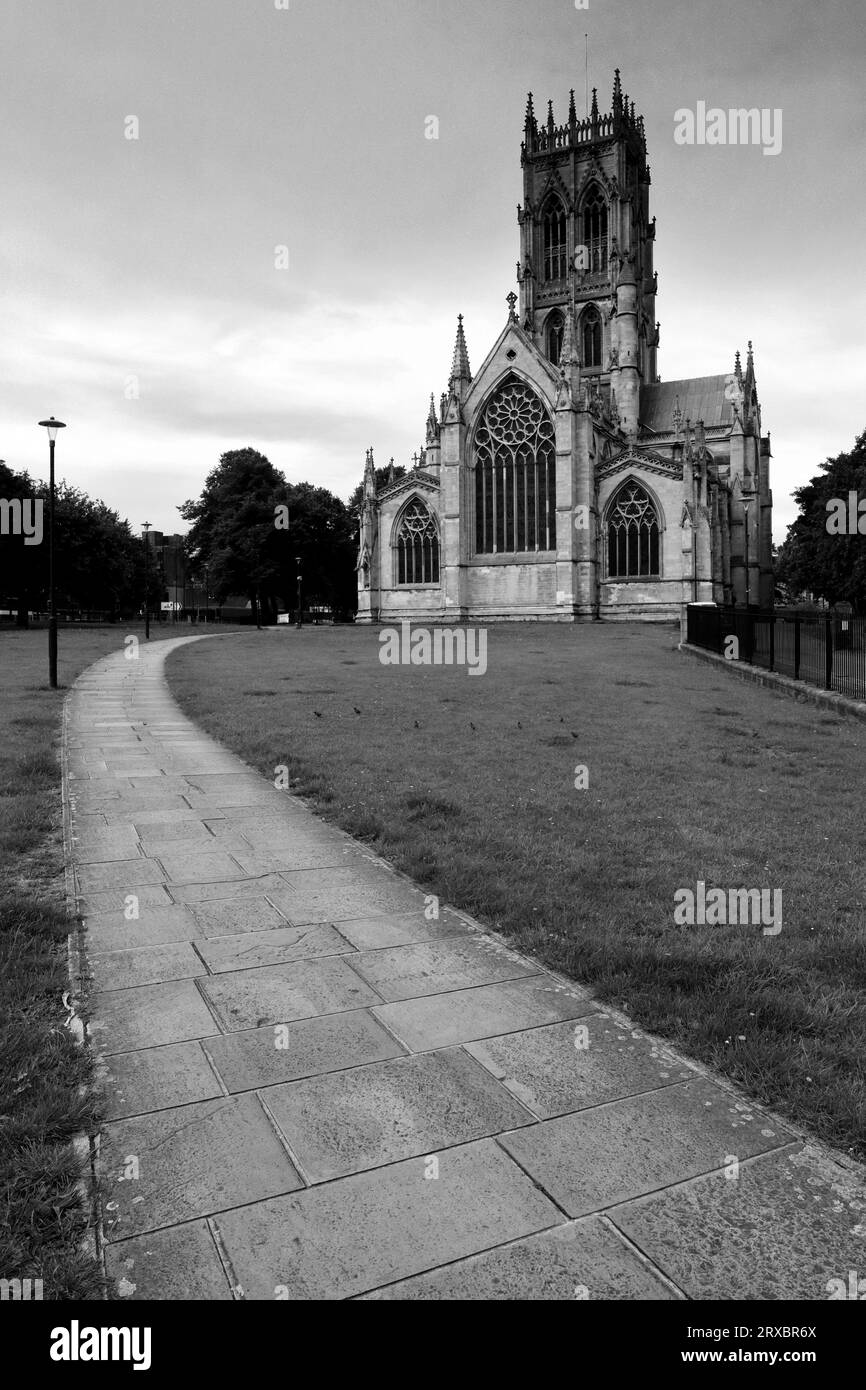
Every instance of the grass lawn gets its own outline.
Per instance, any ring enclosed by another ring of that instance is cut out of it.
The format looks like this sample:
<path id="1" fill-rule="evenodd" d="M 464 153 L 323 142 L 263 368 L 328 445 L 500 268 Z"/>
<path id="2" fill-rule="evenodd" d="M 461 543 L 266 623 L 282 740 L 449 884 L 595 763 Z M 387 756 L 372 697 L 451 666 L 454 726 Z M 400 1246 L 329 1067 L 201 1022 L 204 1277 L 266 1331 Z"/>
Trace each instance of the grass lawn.
<path id="1" fill-rule="evenodd" d="M 168 658 L 171 687 L 189 714 L 271 779 L 278 764 L 288 764 L 296 792 L 433 892 L 507 934 L 516 945 L 592 987 L 596 994 L 852 1155 L 864 1153 L 866 1078 L 863 1061 L 866 874 L 862 854 L 866 768 L 866 725 L 795 703 L 678 654 L 675 628 L 520 625 L 489 628 L 487 673 L 473 677 L 463 668 L 381 665 L 377 629 L 355 628 L 284 629 L 184 647 Z M 759 926 L 675 926 L 674 893 L 700 880 L 710 886 L 782 889 L 783 925 L 779 935 L 763 935 Z M 588 767 L 589 788 L 575 789 L 576 765 Z"/>
<path id="2" fill-rule="evenodd" d="M 90 1054 L 75 1044 L 67 1028 L 63 995 L 68 987 L 66 944 L 69 929 L 64 890 L 59 748 L 64 690 L 96 659 L 123 648 L 123 638 L 133 632 L 143 641 L 143 625 L 66 629 L 59 632 L 59 691 L 48 687 L 47 631 L 0 628 L 0 1278 L 42 1278 L 45 1299 L 99 1298 L 102 1286 L 98 1266 L 79 1248 L 87 1220 L 75 1184 L 80 1174 L 69 1142 L 74 1133 L 88 1128 L 97 1117 L 91 1092 L 84 1090 L 92 1080 Z M 167 627 L 151 629 L 155 638 L 178 635 Z"/>

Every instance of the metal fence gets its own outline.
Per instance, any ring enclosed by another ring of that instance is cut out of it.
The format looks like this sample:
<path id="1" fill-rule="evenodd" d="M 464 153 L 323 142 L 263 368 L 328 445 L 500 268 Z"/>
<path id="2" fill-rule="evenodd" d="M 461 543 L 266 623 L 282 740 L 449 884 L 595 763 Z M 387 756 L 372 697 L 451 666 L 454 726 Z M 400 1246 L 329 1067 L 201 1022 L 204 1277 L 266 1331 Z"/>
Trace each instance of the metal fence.
<path id="1" fill-rule="evenodd" d="M 859 700 L 866 700 L 866 619 L 837 611 L 822 612 L 770 611 L 708 605 L 688 605 L 687 620 L 687 639 L 689 643 L 725 656 L 789 676 L 827 690 L 832 690 Z"/>

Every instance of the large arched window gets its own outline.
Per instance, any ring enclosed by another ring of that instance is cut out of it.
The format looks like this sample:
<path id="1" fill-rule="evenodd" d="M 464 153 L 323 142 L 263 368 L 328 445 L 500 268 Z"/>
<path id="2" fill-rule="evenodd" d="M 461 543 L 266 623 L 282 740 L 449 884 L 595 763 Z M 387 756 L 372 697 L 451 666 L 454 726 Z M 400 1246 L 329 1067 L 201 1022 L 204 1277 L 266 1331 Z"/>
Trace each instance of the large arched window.
<path id="1" fill-rule="evenodd" d="M 586 368 L 600 368 L 602 364 L 602 348 L 603 340 L 602 321 L 599 311 L 593 304 L 584 311 L 581 322 L 582 366 Z"/>
<path id="2" fill-rule="evenodd" d="M 615 496 L 608 513 L 607 531 L 608 553 L 607 573 L 609 578 L 626 579 L 659 576 L 659 525 L 655 506 L 646 491 L 634 481 L 624 485 Z"/>
<path id="3" fill-rule="evenodd" d="M 545 324 L 545 329 L 547 349 L 547 355 L 553 366 L 559 365 L 564 327 L 564 317 L 560 310 L 554 310 L 549 314 Z"/>
<path id="4" fill-rule="evenodd" d="M 566 238 L 566 213 L 558 198 L 552 197 L 546 202 L 542 217 L 544 262 L 544 276 L 547 281 L 564 279 L 566 275 L 567 249 Z"/>
<path id="5" fill-rule="evenodd" d="M 400 585 L 439 584 L 439 539 L 435 523 L 429 510 L 420 499 L 412 499 L 404 510 L 398 522 L 393 545 L 395 562 L 395 583 Z"/>
<path id="6" fill-rule="evenodd" d="M 554 426 L 542 401 L 528 385 L 513 377 L 501 385 L 485 406 L 475 437 L 476 554 L 487 554 L 556 549 L 555 515 L 556 499 Z"/>
<path id="7" fill-rule="evenodd" d="M 608 261 L 608 219 L 607 206 L 601 190 L 594 184 L 588 192 L 583 205 L 582 219 L 583 241 L 588 251 L 588 268 L 590 272 L 600 272 L 607 269 Z"/>

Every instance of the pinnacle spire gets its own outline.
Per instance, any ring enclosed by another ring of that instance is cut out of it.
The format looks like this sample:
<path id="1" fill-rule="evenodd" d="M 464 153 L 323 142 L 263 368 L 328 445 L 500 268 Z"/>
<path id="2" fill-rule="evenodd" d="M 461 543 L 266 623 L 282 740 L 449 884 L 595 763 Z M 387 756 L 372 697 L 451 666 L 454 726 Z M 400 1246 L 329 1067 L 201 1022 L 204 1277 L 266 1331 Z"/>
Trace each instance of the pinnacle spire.
<path id="1" fill-rule="evenodd" d="M 527 131 L 534 131 L 536 126 L 536 120 L 534 110 L 532 92 L 528 94 L 525 119 L 525 127 Z"/>
<path id="2" fill-rule="evenodd" d="M 748 351 L 747 354 L 747 372 L 754 372 L 753 345 L 751 340 L 749 340 L 747 346 Z"/>
<path id="3" fill-rule="evenodd" d="M 431 391 L 429 410 L 426 425 L 426 443 L 429 445 L 435 442 L 439 434 L 439 426 L 436 413 L 435 401 L 433 393 Z"/>
<path id="4" fill-rule="evenodd" d="M 569 122 L 572 126 L 576 125 L 577 120 L 574 89 L 570 89 L 569 116 Z"/>
<path id="5" fill-rule="evenodd" d="M 614 75 L 614 83 L 612 101 L 612 107 L 615 114 L 621 113 L 622 105 L 622 91 L 620 79 L 620 70 L 617 68 Z"/>
<path id="6" fill-rule="evenodd" d="M 597 88 L 592 88 L 592 95 L 591 118 L 593 122 L 597 122 L 599 118 L 599 112 L 597 96 Z"/>
<path id="7" fill-rule="evenodd" d="M 549 100 L 548 105 L 548 111 L 547 124 L 548 130 L 551 134 L 555 128 L 555 124 L 553 111 L 552 100 Z"/>
<path id="8" fill-rule="evenodd" d="M 742 368 L 739 348 L 735 353 L 734 374 L 739 384 L 742 385 Z"/>
<path id="9" fill-rule="evenodd" d="M 463 315 L 458 314 L 458 324 L 449 385 L 461 380 L 468 382 L 472 379 L 463 325 Z"/>

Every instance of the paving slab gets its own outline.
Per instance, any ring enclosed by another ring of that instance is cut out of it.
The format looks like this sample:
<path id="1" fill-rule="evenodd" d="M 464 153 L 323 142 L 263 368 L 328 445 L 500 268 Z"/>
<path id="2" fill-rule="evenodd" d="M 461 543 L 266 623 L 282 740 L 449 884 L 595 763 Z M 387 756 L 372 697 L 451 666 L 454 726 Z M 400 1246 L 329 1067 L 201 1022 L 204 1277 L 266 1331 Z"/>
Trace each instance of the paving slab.
<path id="1" fill-rule="evenodd" d="M 81 865 L 77 870 L 80 889 L 85 896 L 112 889 L 119 889 L 127 892 L 144 885 L 159 885 L 164 883 L 166 875 L 156 861 L 139 857 L 106 864 L 99 863 Z"/>
<path id="2" fill-rule="evenodd" d="M 119 1298 L 130 1301 L 233 1301 L 233 1295 L 214 1240 L 206 1221 L 198 1220 L 122 1241 L 108 1247 L 105 1259 L 109 1276 L 116 1280 Z"/>
<path id="3" fill-rule="evenodd" d="M 639 1030 L 622 1027 L 607 1016 L 599 1013 L 568 1022 L 466 1044 L 469 1051 L 539 1118 L 548 1118 L 693 1078 L 696 1073 L 679 1062 L 675 1055 L 644 1038 Z"/>
<path id="4" fill-rule="evenodd" d="M 427 896 L 408 882 L 384 870 L 368 865 L 364 867 L 316 869 L 287 871 L 281 875 L 282 887 L 274 892 L 268 891 L 270 900 L 295 923 L 348 919 L 379 913 L 423 910 Z"/>
<path id="5" fill-rule="evenodd" d="M 367 1006 L 379 1002 L 379 995 L 359 977 L 341 957 L 326 957 L 321 959 L 240 971 L 210 977 L 202 983 L 202 989 L 226 1031 L 233 1031 Z"/>
<path id="6" fill-rule="evenodd" d="M 91 1001 L 92 1017 L 90 1027 L 99 1051 L 107 1053 L 127 1051 L 207 1036 L 219 1031 L 212 1015 L 192 979 L 98 993 Z"/>
<path id="7" fill-rule="evenodd" d="M 88 953 L 128 949 L 133 944 L 144 947 L 165 943 L 188 941 L 204 935 L 201 927 L 188 909 L 179 905 L 150 907 L 146 905 L 139 907 L 139 917 L 130 921 L 122 911 L 105 912 L 88 915 L 85 923 L 84 942 Z"/>
<path id="8" fill-rule="evenodd" d="M 108 1242 L 295 1190 L 303 1185 L 254 1093 L 205 1101 L 110 1123 L 103 1134 L 98 1165 L 106 1193 L 104 1227 Z"/>
<path id="9" fill-rule="evenodd" d="M 268 1092 L 267 1107 L 287 1141 L 308 1183 L 318 1183 L 416 1155 L 433 1153 L 532 1122 L 534 1118 L 483 1068 L 459 1048 L 394 1060 L 279 1086 Z"/>
<path id="10" fill-rule="evenodd" d="M 260 1028 L 204 1039 L 201 1044 L 228 1091 L 233 1093 L 389 1059 L 404 1054 L 400 1045 L 365 1009 L 293 1021 L 289 1024 L 265 1025 Z"/>
<path id="11" fill-rule="evenodd" d="M 503 1136 L 500 1142 L 569 1215 L 575 1217 L 603 1209 L 662 1186 L 726 1167 L 732 1156 L 742 1159 L 781 1146 L 792 1139 L 787 1131 L 765 1125 L 763 1117 L 746 1119 L 734 1096 L 711 1083 L 701 1080 L 623 1099 L 538 1124 L 532 1128 Z"/>
<path id="12" fill-rule="evenodd" d="M 319 843 L 310 840 L 296 845 L 260 845 L 256 853 L 247 841 L 245 846 L 240 844 L 231 852 L 247 874 L 253 875 L 277 872 L 328 867 L 341 868 L 360 856 L 361 852 L 358 847 L 344 841 L 330 841 Z"/>
<path id="13" fill-rule="evenodd" d="M 209 971 L 215 974 L 270 965 L 284 964 L 298 960 L 342 954 L 358 955 L 352 946 L 330 925 L 298 927 L 284 925 L 266 930 L 216 937 L 201 943 L 197 948 Z"/>
<path id="14" fill-rule="evenodd" d="M 385 1005 L 374 1009 L 375 1016 L 400 1038 L 410 1051 L 424 1051 L 501 1034 L 510 1027 L 517 1031 L 595 1012 L 597 1007 L 586 995 L 557 986 L 549 976 L 540 973 L 517 980 Z"/>
<path id="15" fill-rule="evenodd" d="M 230 855 L 221 850 L 208 850 L 204 852 L 194 844 L 186 851 L 160 855 L 159 862 L 170 882 L 174 884 L 207 884 L 229 880 L 247 878 L 245 872 Z"/>
<path id="16" fill-rule="evenodd" d="M 456 913 L 447 909 L 440 909 L 438 918 L 428 918 L 427 913 L 420 911 L 341 920 L 339 928 L 342 935 L 360 951 L 406 945 L 457 935 L 468 935 L 471 929 L 465 921 Z"/>
<path id="17" fill-rule="evenodd" d="M 801 1145 L 739 1165 L 738 1176 L 714 1174 L 622 1206 L 611 1213 L 611 1220 L 675 1281 L 689 1298 L 697 1300 L 821 1300 L 850 1298 L 849 1272 L 854 1269 L 863 1278 L 866 1231 L 866 1190 L 862 1170 L 834 1162 L 814 1145 Z"/>
<path id="18" fill-rule="evenodd" d="M 207 1099 L 225 1094 L 199 1041 L 172 1044 L 113 1055 L 106 1058 L 100 1085 L 106 1119 L 115 1119 Z"/>
<path id="19" fill-rule="evenodd" d="M 210 903 L 225 900 L 257 899 L 264 895 L 271 898 L 284 892 L 284 882 L 277 873 L 265 876 L 252 878 L 240 877 L 195 883 L 185 883 L 173 882 L 171 886 L 171 896 L 177 902 L 192 905 Z"/>
<path id="20" fill-rule="evenodd" d="M 201 958 L 188 942 L 174 942 L 108 951 L 91 951 L 88 958 L 91 970 L 104 990 L 116 990 L 174 980 L 188 979 L 207 974 L 207 969 Z"/>
<path id="21" fill-rule="evenodd" d="M 213 1223 L 224 1243 L 237 1280 L 247 1299 L 275 1299 L 277 1289 L 293 1300 L 342 1299 L 562 1222 L 562 1214 L 544 1197 L 520 1169 L 489 1139 L 447 1151 L 438 1158 L 438 1177 L 424 1177 L 432 1168 L 420 1157 L 216 1217 Z"/>
<path id="22" fill-rule="evenodd" d="M 116 911 L 123 912 L 128 905 L 127 899 L 132 896 L 140 909 L 146 907 L 169 907 L 173 905 L 173 900 L 164 883 L 146 883 L 99 891 L 79 892 L 78 903 L 81 914 L 87 917 Z"/>
<path id="23" fill-rule="evenodd" d="M 509 1244 L 361 1296 L 362 1301 L 503 1301 L 677 1301 L 678 1295 L 655 1269 L 635 1253 L 603 1218 L 591 1217 Z"/>
<path id="24" fill-rule="evenodd" d="M 287 926 L 287 919 L 261 894 L 242 897 L 237 894 L 231 898 L 191 904 L 183 910 L 190 912 L 201 934 L 208 939 L 283 928 Z"/>
<path id="25" fill-rule="evenodd" d="M 537 967 L 486 937 L 478 934 L 462 939 L 437 941 L 359 953 L 353 961 L 354 968 L 388 1001 L 442 994 L 449 991 L 536 974 Z"/>

